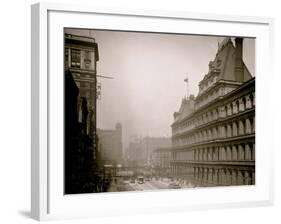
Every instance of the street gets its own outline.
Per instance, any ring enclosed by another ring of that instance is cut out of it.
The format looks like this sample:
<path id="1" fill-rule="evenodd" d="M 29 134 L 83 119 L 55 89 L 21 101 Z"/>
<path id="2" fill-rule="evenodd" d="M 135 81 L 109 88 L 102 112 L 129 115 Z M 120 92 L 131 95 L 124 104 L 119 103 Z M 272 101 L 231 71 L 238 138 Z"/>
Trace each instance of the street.
<path id="1" fill-rule="evenodd" d="M 151 180 L 147 180 L 142 183 L 138 183 L 137 181 L 122 180 L 122 178 L 120 179 L 116 179 L 116 181 L 112 181 L 108 190 L 108 192 L 133 191 L 148 191 L 153 190 L 170 189 L 174 189 L 189 188 L 194 187 L 193 185 L 189 183 L 185 184 L 181 184 L 178 182 L 172 181 L 168 178 L 164 178 L 160 180 L 153 179 Z"/>

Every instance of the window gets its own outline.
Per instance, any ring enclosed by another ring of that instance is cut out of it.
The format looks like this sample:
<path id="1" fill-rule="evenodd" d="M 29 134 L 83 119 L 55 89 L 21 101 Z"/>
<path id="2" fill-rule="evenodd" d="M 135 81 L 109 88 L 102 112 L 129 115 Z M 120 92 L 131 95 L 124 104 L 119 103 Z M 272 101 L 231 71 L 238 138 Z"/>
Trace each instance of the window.
<path id="1" fill-rule="evenodd" d="M 80 68 L 80 65 L 81 53 L 79 49 L 71 49 L 71 67 L 78 68 Z"/>
<path id="2" fill-rule="evenodd" d="M 250 107 L 251 109 L 254 105 L 254 98 L 252 94 L 248 97 L 250 98 L 251 105 L 250 103 Z"/>
<path id="3" fill-rule="evenodd" d="M 236 104 L 236 109 L 238 113 L 239 111 L 239 101 L 237 99 Z"/>
<path id="4" fill-rule="evenodd" d="M 242 99 L 243 106 L 243 110 L 246 110 L 246 100 L 244 96 Z"/>
<path id="5" fill-rule="evenodd" d="M 84 60 L 85 64 L 85 68 L 88 69 L 90 68 L 91 63 L 91 59 L 90 55 L 91 55 L 90 51 L 86 50 L 85 53 L 85 59 Z"/>
<path id="6" fill-rule="evenodd" d="M 65 66 L 68 67 L 69 67 L 68 61 L 69 59 L 69 48 L 65 48 Z"/>

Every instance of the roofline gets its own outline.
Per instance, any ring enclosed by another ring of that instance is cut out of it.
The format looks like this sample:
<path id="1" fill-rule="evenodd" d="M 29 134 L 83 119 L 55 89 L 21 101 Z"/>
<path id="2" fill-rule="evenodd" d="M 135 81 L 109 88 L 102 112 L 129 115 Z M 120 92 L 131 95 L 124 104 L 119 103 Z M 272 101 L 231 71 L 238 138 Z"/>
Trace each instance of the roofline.
<path id="1" fill-rule="evenodd" d="M 220 101 L 218 100 L 223 100 L 227 97 L 231 96 L 231 95 L 236 93 L 247 86 L 251 83 L 255 81 L 255 77 L 253 77 L 247 81 L 242 83 L 242 85 L 241 85 L 232 91 L 228 93 L 220 98 L 218 98 L 210 102 L 212 105 L 216 100 Z M 195 113 L 199 113 L 197 112 L 206 108 L 206 105 L 210 106 L 209 105 L 211 104 L 207 104 L 205 105 L 199 109 L 197 110 L 195 110 L 190 114 L 181 120 L 181 122 L 187 120 L 188 119 L 194 115 Z M 171 125 L 171 127 L 175 126 L 176 124 L 181 123 L 177 121 L 178 122 L 173 122 Z"/>

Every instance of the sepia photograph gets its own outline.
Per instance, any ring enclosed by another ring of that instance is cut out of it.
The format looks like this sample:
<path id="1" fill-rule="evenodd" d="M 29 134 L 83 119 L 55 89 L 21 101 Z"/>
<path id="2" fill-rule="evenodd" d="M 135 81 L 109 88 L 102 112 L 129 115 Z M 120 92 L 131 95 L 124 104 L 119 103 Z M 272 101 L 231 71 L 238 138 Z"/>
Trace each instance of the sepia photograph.
<path id="1" fill-rule="evenodd" d="M 190 34 L 160 33 L 70 28 L 64 28 L 64 194 L 142 191 L 190 189 L 208 187 L 255 185 L 255 38 L 251 37 L 201 35 Z"/>

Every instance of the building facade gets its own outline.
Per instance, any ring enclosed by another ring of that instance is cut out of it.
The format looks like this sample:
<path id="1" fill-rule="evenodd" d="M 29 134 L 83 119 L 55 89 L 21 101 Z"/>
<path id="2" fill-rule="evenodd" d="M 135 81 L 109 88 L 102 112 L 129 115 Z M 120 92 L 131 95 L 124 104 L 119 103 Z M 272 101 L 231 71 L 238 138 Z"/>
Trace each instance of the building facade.
<path id="1" fill-rule="evenodd" d="M 153 164 L 153 153 L 156 149 L 166 147 L 170 147 L 171 145 L 171 138 L 163 137 L 148 137 L 148 136 L 143 138 L 137 139 L 135 139 L 129 143 L 129 147 L 128 152 L 129 157 L 128 160 L 131 160 L 130 164 L 135 164 L 136 166 L 143 167 L 151 167 Z"/>
<path id="2" fill-rule="evenodd" d="M 87 122 L 87 133 L 95 139 L 96 131 L 96 116 L 97 80 L 96 76 L 97 72 L 96 68 L 97 66 L 97 61 L 99 60 L 98 47 L 96 42 L 94 38 L 69 34 L 65 33 L 65 54 L 64 58 L 65 62 L 65 70 L 69 70 L 72 74 L 74 80 L 79 90 L 79 93 L 77 106 L 78 110 L 81 106 L 82 102 L 82 98 L 86 99 L 88 103 L 88 108 L 89 114 Z M 81 110 L 78 115 L 80 122 L 82 118 Z M 96 144 L 96 141 L 93 142 Z"/>
<path id="3" fill-rule="evenodd" d="M 167 177 L 171 176 L 171 165 L 172 153 L 170 149 L 171 148 L 164 147 L 166 148 L 158 148 L 153 151 L 152 156 L 152 161 L 151 163 L 153 168 L 156 175 L 161 176 Z"/>
<path id="4" fill-rule="evenodd" d="M 96 89 L 97 84 L 96 79 L 96 64 L 99 59 L 98 54 L 98 48 L 94 38 L 74 35 L 65 33 L 64 40 L 65 47 L 64 64 L 65 72 L 64 87 L 64 113 L 65 135 L 65 194 L 101 192 L 105 191 L 107 186 L 98 172 L 97 153 L 96 117 Z"/>
<path id="5" fill-rule="evenodd" d="M 122 133 L 122 125 L 118 122 L 115 127 L 115 129 L 107 130 L 97 129 L 98 141 L 98 149 L 99 159 L 101 163 L 102 166 L 107 165 L 111 165 L 115 166 L 123 163 L 123 154 Z"/>
<path id="6" fill-rule="evenodd" d="M 209 72 L 204 77 L 199 84 L 199 94 L 195 97 L 188 97 L 183 100 L 180 110 L 174 114 L 174 121 L 172 125 L 172 149 L 171 167 L 173 175 L 187 180 L 193 183 L 197 186 L 205 186 L 248 185 L 255 184 L 255 76 L 253 78 L 242 60 L 243 38 L 235 38 L 235 46 L 231 38 L 226 38 L 219 46 L 214 60 L 209 63 Z"/>

